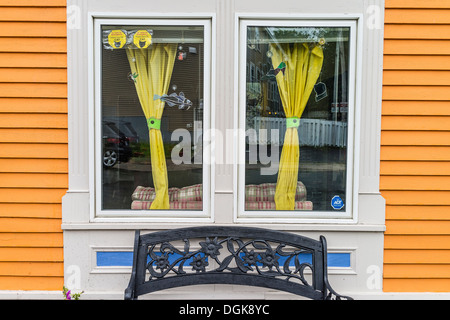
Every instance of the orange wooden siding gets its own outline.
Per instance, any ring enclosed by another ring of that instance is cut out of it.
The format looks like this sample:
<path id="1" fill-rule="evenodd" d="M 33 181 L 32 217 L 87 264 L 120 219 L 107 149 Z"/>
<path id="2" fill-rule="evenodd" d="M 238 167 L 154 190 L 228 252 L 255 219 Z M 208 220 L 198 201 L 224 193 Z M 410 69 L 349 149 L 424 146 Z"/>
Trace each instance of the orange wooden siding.
<path id="1" fill-rule="evenodd" d="M 66 0 L 0 0 L 0 290 L 62 290 L 63 282 L 63 236 L 61 228 L 61 199 L 68 187 L 67 108 L 67 63 L 66 40 Z"/>
<path id="2" fill-rule="evenodd" d="M 450 292 L 450 0 L 386 0 L 382 127 L 381 140 L 381 170 L 380 187 L 387 204 L 384 265 L 384 292 Z"/>

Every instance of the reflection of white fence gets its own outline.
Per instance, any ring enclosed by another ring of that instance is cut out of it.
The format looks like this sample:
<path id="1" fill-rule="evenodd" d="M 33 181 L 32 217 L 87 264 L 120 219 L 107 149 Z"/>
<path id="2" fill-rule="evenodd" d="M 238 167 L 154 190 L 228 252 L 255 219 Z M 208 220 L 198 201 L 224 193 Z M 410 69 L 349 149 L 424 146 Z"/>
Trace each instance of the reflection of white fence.
<path id="1" fill-rule="evenodd" d="M 299 144 L 302 146 L 308 146 L 321 147 L 325 146 L 342 147 L 347 147 L 347 141 L 348 127 L 346 122 L 317 119 L 300 119 L 300 125 L 298 129 L 299 135 Z M 266 143 L 271 140 L 272 134 L 272 130 L 278 130 L 278 140 L 280 144 L 283 144 L 286 128 L 286 119 L 282 118 L 260 117 L 254 117 L 254 125 L 259 143 Z M 276 141 L 276 131 L 274 131 L 274 138 Z M 267 135 L 265 133 L 262 129 L 266 129 Z"/>

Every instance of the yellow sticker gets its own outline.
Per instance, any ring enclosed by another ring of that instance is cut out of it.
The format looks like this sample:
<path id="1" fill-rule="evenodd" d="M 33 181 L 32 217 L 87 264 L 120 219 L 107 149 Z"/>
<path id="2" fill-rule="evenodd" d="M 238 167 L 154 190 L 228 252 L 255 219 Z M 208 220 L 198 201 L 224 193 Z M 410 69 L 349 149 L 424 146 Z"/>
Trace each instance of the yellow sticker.
<path id="1" fill-rule="evenodd" d="M 116 49 L 120 49 L 124 47 L 127 41 L 125 33 L 121 30 L 112 30 L 108 36 L 108 41 L 112 48 Z"/>
<path id="2" fill-rule="evenodd" d="M 138 30 L 134 35 L 133 40 L 134 44 L 139 48 L 144 49 L 148 47 L 149 47 L 152 42 L 152 35 L 146 30 Z"/>

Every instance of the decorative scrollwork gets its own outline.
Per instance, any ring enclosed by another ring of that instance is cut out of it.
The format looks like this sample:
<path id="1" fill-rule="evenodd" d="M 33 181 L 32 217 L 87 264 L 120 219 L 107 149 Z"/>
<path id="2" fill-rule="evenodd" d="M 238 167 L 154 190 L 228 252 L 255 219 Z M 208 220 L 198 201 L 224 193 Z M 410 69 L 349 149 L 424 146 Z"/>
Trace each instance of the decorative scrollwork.
<path id="1" fill-rule="evenodd" d="M 234 237 L 220 238 L 207 238 L 203 241 L 198 241 L 198 249 L 193 250 L 189 239 L 184 239 L 184 249 L 180 250 L 170 242 L 164 242 L 158 245 L 148 245 L 148 262 L 146 267 L 150 275 L 148 281 L 162 278 L 166 276 L 182 276 L 188 272 L 184 270 L 189 264 L 192 272 L 201 273 L 216 273 L 227 272 L 239 274 L 246 274 L 253 273 L 257 275 L 274 278 L 279 278 L 288 281 L 294 280 L 299 281 L 305 286 L 312 287 L 305 278 L 305 270 L 309 269 L 310 273 L 315 273 L 312 265 L 306 261 L 305 257 L 311 257 L 315 254 L 312 249 L 288 247 L 283 243 L 276 243 L 258 239 L 245 240 Z M 217 263 L 212 267 L 214 261 Z"/>

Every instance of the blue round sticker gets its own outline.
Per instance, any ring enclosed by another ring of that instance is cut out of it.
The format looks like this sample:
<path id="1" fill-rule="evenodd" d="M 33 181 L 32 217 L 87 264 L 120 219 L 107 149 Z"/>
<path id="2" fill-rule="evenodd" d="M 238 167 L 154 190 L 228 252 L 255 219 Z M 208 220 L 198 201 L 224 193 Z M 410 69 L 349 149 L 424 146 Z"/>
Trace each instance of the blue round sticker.
<path id="1" fill-rule="evenodd" d="M 338 210 L 342 209 L 344 206 L 344 202 L 341 198 L 341 197 L 337 195 L 333 197 L 331 201 L 331 205 L 333 209 Z"/>

